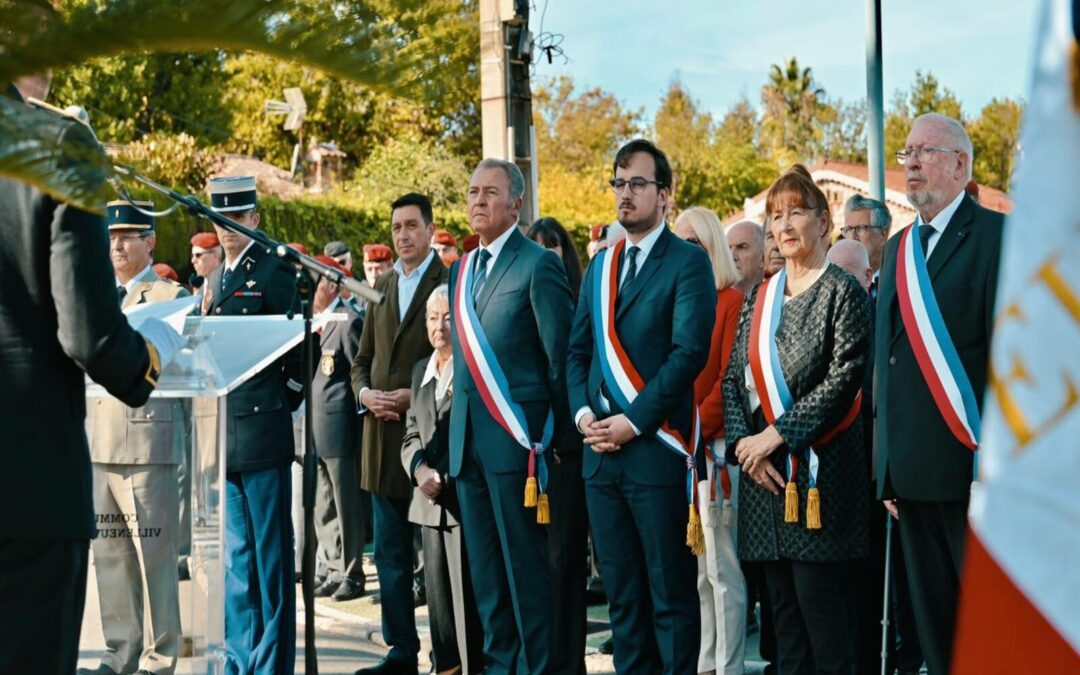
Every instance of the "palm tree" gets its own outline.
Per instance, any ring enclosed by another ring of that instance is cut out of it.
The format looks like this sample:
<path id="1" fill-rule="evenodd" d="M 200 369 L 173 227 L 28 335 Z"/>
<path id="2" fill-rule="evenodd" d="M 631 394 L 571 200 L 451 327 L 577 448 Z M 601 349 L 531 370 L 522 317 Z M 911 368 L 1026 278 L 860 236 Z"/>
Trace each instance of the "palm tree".
<path id="1" fill-rule="evenodd" d="M 440 52 L 438 4 L 414 0 L 378 0 L 343 2 L 331 0 L 53 0 L 0 0 L 0 86 L 26 75 L 78 64 L 96 58 L 144 52 L 254 51 L 302 64 L 388 93 L 432 99 L 438 97 Z M 51 195 L 97 212 L 109 197 L 101 179 L 113 173 L 111 164 L 94 144 L 72 144 L 58 134 L 65 124 L 54 116 L 28 108 L 0 95 L 0 175 L 33 184 Z"/>
<path id="2" fill-rule="evenodd" d="M 817 123 L 827 108 L 824 102 L 825 91 L 816 84 L 810 67 L 800 68 L 796 58 L 792 57 L 782 67 L 775 64 L 771 66 L 768 83 L 763 86 L 761 95 L 765 110 L 763 129 L 767 145 L 771 147 L 774 158 L 783 163 L 788 163 L 792 160 L 809 161 L 813 159 L 821 133 Z"/>

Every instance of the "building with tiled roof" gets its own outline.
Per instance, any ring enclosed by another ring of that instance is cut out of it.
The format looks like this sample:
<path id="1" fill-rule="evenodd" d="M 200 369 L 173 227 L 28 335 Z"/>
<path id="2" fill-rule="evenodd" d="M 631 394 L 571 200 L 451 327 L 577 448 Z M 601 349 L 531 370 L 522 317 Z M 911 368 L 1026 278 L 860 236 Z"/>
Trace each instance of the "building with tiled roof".
<path id="1" fill-rule="evenodd" d="M 808 168 L 814 180 L 826 195 L 836 230 L 843 226 L 844 214 L 844 204 L 853 193 L 869 197 L 868 169 L 867 165 L 823 159 Z M 893 232 L 915 220 L 915 212 L 908 202 L 906 197 L 904 169 L 891 167 L 885 171 L 885 201 L 893 217 Z M 743 209 L 724 218 L 724 224 L 729 225 L 742 220 L 752 220 L 759 223 L 764 220 L 765 198 L 767 190 L 745 200 Z M 1006 214 L 1012 211 L 1013 202 L 1005 192 L 985 185 L 978 185 L 977 195 L 980 203 L 987 208 Z"/>

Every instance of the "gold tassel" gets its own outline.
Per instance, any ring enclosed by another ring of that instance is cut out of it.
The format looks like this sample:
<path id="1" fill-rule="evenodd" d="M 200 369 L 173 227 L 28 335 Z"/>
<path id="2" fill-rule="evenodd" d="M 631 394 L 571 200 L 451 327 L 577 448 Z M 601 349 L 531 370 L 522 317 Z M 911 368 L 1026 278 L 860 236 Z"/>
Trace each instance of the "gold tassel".
<path id="1" fill-rule="evenodd" d="M 1072 93 L 1072 100 L 1075 110 L 1080 113 L 1080 47 L 1074 39 L 1070 47 L 1070 53 L 1069 76 Z"/>
<path id="2" fill-rule="evenodd" d="M 723 502 L 723 506 L 722 523 L 724 527 L 730 528 L 734 522 L 734 515 L 732 501 L 726 498 Z"/>
<path id="3" fill-rule="evenodd" d="M 702 555 L 705 550 L 704 537 L 700 517 L 694 505 L 692 503 L 689 507 L 689 520 L 687 530 L 687 545 L 695 556 Z"/>
<path id="4" fill-rule="evenodd" d="M 546 493 L 540 495 L 537 501 L 537 520 L 538 524 L 545 525 L 550 524 L 550 509 L 548 496 Z"/>
<path id="5" fill-rule="evenodd" d="M 808 529 L 821 529 L 820 495 L 817 487 L 811 487 L 808 492 L 807 515 L 806 517 Z"/>
<path id="6" fill-rule="evenodd" d="M 784 521 L 787 523 L 796 523 L 798 520 L 798 495 L 795 482 L 792 480 L 787 483 L 785 490 L 785 514 Z"/>
<path id="7" fill-rule="evenodd" d="M 537 506 L 538 500 L 538 484 L 536 478 L 530 475 L 527 480 L 524 495 L 524 506 L 528 508 Z"/>

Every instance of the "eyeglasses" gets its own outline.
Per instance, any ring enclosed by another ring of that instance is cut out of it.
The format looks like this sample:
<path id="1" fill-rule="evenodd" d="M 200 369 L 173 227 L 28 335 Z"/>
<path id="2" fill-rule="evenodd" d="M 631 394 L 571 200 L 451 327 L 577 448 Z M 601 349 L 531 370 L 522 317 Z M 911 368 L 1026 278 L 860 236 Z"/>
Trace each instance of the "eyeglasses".
<path id="1" fill-rule="evenodd" d="M 884 229 L 876 226 L 868 225 L 862 225 L 858 226 L 845 226 L 840 228 L 840 233 L 842 237 L 846 239 L 851 237 L 853 234 L 861 237 L 875 231 L 880 231 Z"/>
<path id="2" fill-rule="evenodd" d="M 641 194 L 649 184 L 655 184 L 659 187 L 663 187 L 659 181 L 646 179 L 641 177 L 635 177 L 628 180 L 620 178 L 613 178 L 608 182 L 613 192 L 617 194 L 621 193 L 626 186 L 629 186 L 631 194 Z"/>
<path id="3" fill-rule="evenodd" d="M 938 146 L 921 146 L 913 148 L 904 148 L 897 151 L 896 158 L 899 164 L 906 165 L 913 158 L 920 163 L 928 160 L 933 152 L 942 152 L 960 153 L 961 151 L 956 149 Z"/>

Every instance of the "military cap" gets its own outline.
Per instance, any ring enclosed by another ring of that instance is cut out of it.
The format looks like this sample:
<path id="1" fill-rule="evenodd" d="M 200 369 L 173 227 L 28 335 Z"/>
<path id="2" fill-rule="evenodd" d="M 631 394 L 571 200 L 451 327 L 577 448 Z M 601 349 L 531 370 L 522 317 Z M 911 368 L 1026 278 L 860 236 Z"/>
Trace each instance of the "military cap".
<path id="1" fill-rule="evenodd" d="M 475 234 L 472 234 L 465 237 L 462 243 L 462 248 L 463 252 L 469 252 L 478 248 L 480 243 L 479 235 Z"/>
<path id="2" fill-rule="evenodd" d="M 382 244 L 365 244 L 363 247 L 365 262 L 384 262 L 391 261 L 394 253 L 390 247 Z"/>
<path id="3" fill-rule="evenodd" d="M 323 264 L 335 269 L 350 277 L 352 276 L 352 272 L 332 258 L 326 255 L 319 255 L 314 258 Z"/>
<path id="4" fill-rule="evenodd" d="M 215 211 L 224 213 L 231 212 L 247 211 L 257 208 L 256 182 L 254 176 L 233 176 L 231 177 L 218 177 L 210 179 L 211 208 Z"/>
<path id="5" fill-rule="evenodd" d="M 335 258 L 350 253 L 348 245 L 341 241 L 336 240 L 328 243 L 324 248 L 323 253 L 327 256 Z"/>
<path id="6" fill-rule="evenodd" d="M 212 232 L 200 232 L 191 237 L 190 242 L 193 248 L 200 249 L 204 251 L 212 249 L 220 246 L 220 242 L 216 234 Z"/>
<path id="7" fill-rule="evenodd" d="M 438 229 L 434 231 L 433 240 L 434 244 L 457 247 L 457 240 L 449 231 Z"/>
<path id="8" fill-rule="evenodd" d="M 129 202 L 125 200 L 108 201 L 107 210 L 109 231 L 124 230 L 133 230 L 140 231 L 144 236 L 155 233 L 155 218 L 136 209 L 135 204 L 144 211 L 154 211 L 154 203 L 147 201 L 139 201 Z"/>

